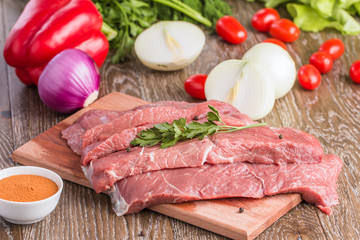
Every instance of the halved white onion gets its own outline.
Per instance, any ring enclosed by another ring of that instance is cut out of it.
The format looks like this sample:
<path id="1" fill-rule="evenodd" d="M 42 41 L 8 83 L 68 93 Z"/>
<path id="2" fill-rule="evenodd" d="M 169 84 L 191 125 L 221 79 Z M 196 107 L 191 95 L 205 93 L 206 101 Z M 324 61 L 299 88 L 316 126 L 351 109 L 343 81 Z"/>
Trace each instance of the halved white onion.
<path id="1" fill-rule="evenodd" d="M 135 52 L 141 62 L 148 67 L 156 70 L 169 71 L 181 69 L 190 64 L 200 55 L 205 43 L 205 35 L 201 29 L 195 25 L 188 22 L 180 21 L 161 21 L 151 26 L 140 34 L 135 41 Z"/>
<path id="2" fill-rule="evenodd" d="M 290 91 L 295 82 L 296 76 L 296 69 L 295 64 L 288 52 L 281 47 L 275 44 L 269 43 L 259 43 L 254 46 L 246 52 L 242 59 L 249 61 L 257 66 L 273 83 L 275 91 L 275 95 L 276 99 L 280 98 Z"/>
<path id="3" fill-rule="evenodd" d="M 227 60 L 216 66 L 209 74 L 205 83 L 205 94 L 207 100 L 214 99 L 230 103 L 238 109 L 242 113 L 246 114 L 251 118 L 255 120 L 262 118 L 268 114 L 273 107 L 275 100 L 275 92 L 272 81 L 259 69 L 257 65 L 245 60 Z"/>

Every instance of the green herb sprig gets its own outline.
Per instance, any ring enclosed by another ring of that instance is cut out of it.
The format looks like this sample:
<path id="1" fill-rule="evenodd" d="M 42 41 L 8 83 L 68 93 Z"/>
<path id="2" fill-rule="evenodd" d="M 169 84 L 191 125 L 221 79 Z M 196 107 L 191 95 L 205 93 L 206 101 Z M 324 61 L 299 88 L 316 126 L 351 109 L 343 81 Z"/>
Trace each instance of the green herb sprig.
<path id="1" fill-rule="evenodd" d="M 232 11 L 230 6 L 225 0 L 136 0 L 92 0 L 103 17 L 103 22 L 102 31 L 106 36 L 110 44 L 112 51 L 112 62 L 115 63 L 131 58 L 133 54 L 133 47 L 136 37 L 144 30 L 156 22 L 162 20 L 183 20 L 198 24 L 202 24 L 209 30 L 215 31 L 215 24 L 218 19 L 225 15 L 232 15 Z"/>
<path id="2" fill-rule="evenodd" d="M 208 105 L 211 111 L 207 112 L 207 121 L 203 123 L 193 121 L 187 124 L 185 118 L 181 118 L 177 120 L 174 120 L 171 124 L 167 122 L 157 124 L 152 128 L 141 131 L 135 139 L 131 143 L 132 146 L 153 146 L 157 144 L 161 144 L 159 148 L 166 148 L 170 147 L 174 145 L 179 141 L 187 140 L 195 138 L 202 140 L 204 137 L 213 135 L 217 132 L 232 132 L 248 128 L 263 126 L 267 123 L 258 123 L 250 125 L 242 126 L 229 126 L 224 123 L 220 116 L 218 111 L 212 106 Z M 221 125 L 216 124 L 215 122 L 221 123 Z"/>

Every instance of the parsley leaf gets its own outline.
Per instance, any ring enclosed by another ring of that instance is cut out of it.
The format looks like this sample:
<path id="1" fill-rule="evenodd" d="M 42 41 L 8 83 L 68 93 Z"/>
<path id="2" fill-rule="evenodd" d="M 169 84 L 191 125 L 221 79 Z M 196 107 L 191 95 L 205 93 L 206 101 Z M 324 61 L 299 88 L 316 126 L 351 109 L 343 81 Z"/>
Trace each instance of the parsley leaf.
<path id="1" fill-rule="evenodd" d="M 153 146 L 161 142 L 160 148 L 166 148 L 170 147 L 174 145 L 179 141 L 187 140 L 195 138 L 201 140 L 207 136 L 211 136 L 217 132 L 229 132 L 238 131 L 238 130 L 266 125 L 266 123 L 260 123 L 238 127 L 239 126 L 229 126 L 224 123 L 221 118 L 218 111 L 212 106 L 208 105 L 211 111 L 207 113 L 207 121 L 203 123 L 193 121 L 187 124 L 185 118 L 181 118 L 170 123 L 166 122 L 154 125 L 152 128 L 141 131 L 135 139 L 131 143 L 132 146 Z M 219 125 L 214 122 L 220 122 L 223 125 Z"/>

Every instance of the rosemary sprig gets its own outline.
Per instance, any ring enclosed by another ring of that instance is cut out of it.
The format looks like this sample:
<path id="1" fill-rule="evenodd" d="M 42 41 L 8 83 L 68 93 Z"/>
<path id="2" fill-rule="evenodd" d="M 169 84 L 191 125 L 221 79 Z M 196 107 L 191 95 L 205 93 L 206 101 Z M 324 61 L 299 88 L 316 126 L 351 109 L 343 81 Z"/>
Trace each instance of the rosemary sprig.
<path id="1" fill-rule="evenodd" d="M 248 128 L 263 126 L 267 123 L 258 123 L 250 125 L 242 126 L 229 126 L 224 123 L 220 116 L 218 111 L 212 106 L 208 105 L 211 111 L 207 112 L 207 121 L 203 123 L 199 123 L 193 121 L 187 124 L 185 118 L 181 118 L 170 123 L 166 122 L 154 125 L 154 127 L 141 131 L 135 139 L 131 143 L 132 146 L 153 146 L 160 143 L 160 148 L 167 148 L 174 145 L 179 141 L 187 140 L 195 138 L 202 140 L 204 137 L 212 135 L 217 132 L 232 132 Z M 216 124 L 215 122 L 221 123 L 221 125 Z"/>

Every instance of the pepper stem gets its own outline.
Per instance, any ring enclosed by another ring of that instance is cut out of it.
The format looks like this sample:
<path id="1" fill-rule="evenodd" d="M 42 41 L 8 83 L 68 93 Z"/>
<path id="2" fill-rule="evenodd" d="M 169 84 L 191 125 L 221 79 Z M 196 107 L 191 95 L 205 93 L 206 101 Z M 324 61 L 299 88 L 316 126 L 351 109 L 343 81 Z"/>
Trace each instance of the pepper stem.
<path id="1" fill-rule="evenodd" d="M 102 28 L 101 26 L 101 31 L 106 37 L 108 41 L 111 41 L 112 40 L 117 36 L 118 32 L 112 28 L 105 22 L 103 20 Z"/>

